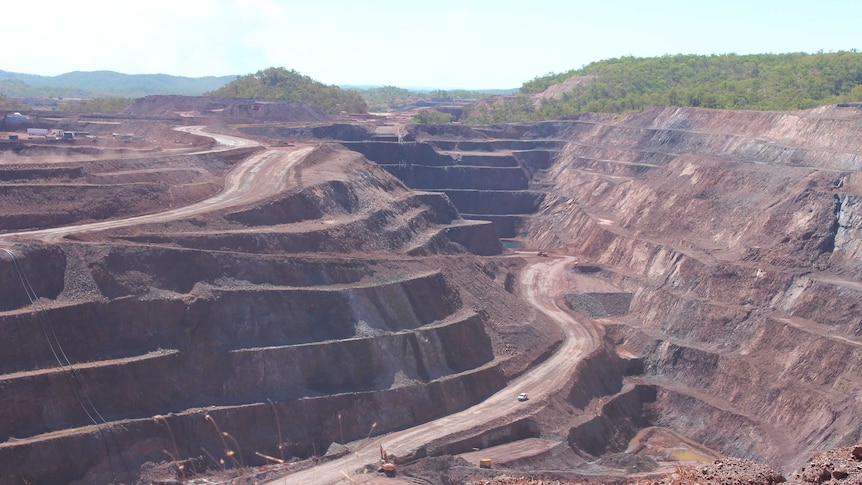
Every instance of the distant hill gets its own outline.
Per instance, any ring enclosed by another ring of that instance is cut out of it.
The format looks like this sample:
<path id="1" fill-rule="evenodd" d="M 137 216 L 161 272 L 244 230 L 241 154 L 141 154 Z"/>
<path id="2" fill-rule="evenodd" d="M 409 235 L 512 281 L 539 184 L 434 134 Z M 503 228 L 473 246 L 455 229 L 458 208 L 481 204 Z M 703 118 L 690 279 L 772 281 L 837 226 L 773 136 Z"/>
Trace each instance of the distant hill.
<path id="1" fill-rule="evenodd" d="M 294 70 L 273 67 L 240 77 L 228 84 L 206 94 L 210 96 L 265 100 L 296 101 L 308 104 L 328 114 L 333 114 L 343 111 L 350 113 L 366 113 L 368 108 L 363 98 L 355 91 L 345 90 L 333 85 L 326 85 Z"/>
<path id="2" fill-rule="evenodd" d="M 623 57 L 596 62 L 579 69 L 538 77 L 524 84 L 518 95 L 504 100 L 477 104 L 469 111 L 468 122 L 492 122 L 549 119 L 589 112 L 609 112 L 618 113 L 638 111 L 650 106 L 674 106 L 753 110 L 792 110 L 850 101 L 862 101 L 862 52 L 808 53 L 744 55 L 672 55 L 650 58 Z"/>
<path id="3" fill-rule="evenodd" d="M 10 97 L 78 97 L 82 98 L 115 97 L 137 98 L 152 94 L 166 94 L 199 95 L 219 88 L 233 81 L 238 76 L 213 76 L 194 78 L 161 74 L 144 74 L 132 75 L 109 71 L 97 71 L 87 72 L 77 71 L 54 76 L 44 76 L 11 72 L 0 70 L 0 94 Z"/>

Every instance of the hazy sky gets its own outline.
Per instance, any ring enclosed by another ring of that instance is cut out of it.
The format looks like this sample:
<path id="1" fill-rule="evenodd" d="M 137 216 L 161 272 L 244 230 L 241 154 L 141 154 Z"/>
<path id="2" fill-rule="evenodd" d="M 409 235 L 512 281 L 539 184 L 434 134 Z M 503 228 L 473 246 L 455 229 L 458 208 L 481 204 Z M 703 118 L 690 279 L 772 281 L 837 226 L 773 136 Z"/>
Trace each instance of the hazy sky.
<path id="1" fill-rule="evenodd" d="M 4 6 L 0 70 L 50 75 L 73 71 L 112 70 L 130 74 L 159 73 L 188 76 L 247 74 L 272 66 L 291 68 L 327 84 L 392 85 L 407 87 L 465 88 L 514 88 L 539 75 L 577 68 L 594 61 L 627 55 L 648 56 L 682 53 L 771 53 L 833 51 L 862 48 L 862 1 L 854 0 L 629 0 L 523 0 L 425 0 L 421 1 L 275 0 L 41 0 L 35 3 Z"/>

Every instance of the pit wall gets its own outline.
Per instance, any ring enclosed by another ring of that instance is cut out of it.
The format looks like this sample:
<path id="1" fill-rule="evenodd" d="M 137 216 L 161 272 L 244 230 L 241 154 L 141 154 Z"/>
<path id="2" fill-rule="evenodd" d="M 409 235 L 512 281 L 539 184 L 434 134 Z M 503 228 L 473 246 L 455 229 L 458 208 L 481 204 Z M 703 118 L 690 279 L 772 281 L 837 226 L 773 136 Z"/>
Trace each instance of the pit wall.
<path id="1" fill-rule="evenodd" d="M 127 297 L 104 303 L 89 302 L 81 304 L 46 308 L 43 320 L 28 312 L 23 315 L 13 312 L 0 315 L 0 335 L 5 342 L 13 343 L 0 357 L 0 370 L 9 373 L 55 366 L 56 360 L 43 338 L 32 338 L 41 334 L 45 317 L 50 324 L 47 331 L 63 344 L 65 353 L 73 363 L 127 357 L 153 351 L 159 348 L 186 349 L 193 345 L 206 345 L 220 350 L 269 345 L 287 345 L 355 336 L 360 322 L 383 331 L 414 329 L 445 318 L 462 307 L 457 295 L 438 272 L 414 279 L 386 285 L 342 289 L 284 288 L 223 290 L 210 287 L 203 296 L 171 299 L 142 299 Z"/>
<path id="2" fill-rule="evenodd" d="M 505 375 L 495 360 L 483 318 L 464 309 L 458 294 L 440 273 L 414 273 L 406 278 L 387 261 L 358 263 L 351 259 L 306 259 L 284 256 L 229 254 L 171 248 L 66 244 L 59 253 L 75 275 L 75 284 L 115 296 L 104 302 L 64 303 L 63 297 L 45 306 L 44 318 L 14 310 L 0 312 L 0 339 L 11 344 L 0 356 L 0 384 L 5 390 L 0 405 L 11 419 L 0 422 L 0 483 L 21 482 L 18 473 L 33 483 L 66 483 L 79 475 L 84 482 L 109 481 L 125 467 L 135 470 L 143 461 L 163 461 L 165 449 L 179 457 L 202 456 L 201 445 L 219 455 L 220 439 L 198 408 L 205 405 L 225 430 L 242 443 L 244 462 L 262 464 L 254 450 L 278 457 L 277 434 L 272 425 L 270 399 L 282 415 L 281 425 L 291 453 L 306 457 L 320 452 L 333 441 L 351 440 L 412 425 L 470 406 L 505 385 Z M 43 338 L 47 321 L 53 342 L 59 341 L 76 370 L 60 369 Z M 95 405 L 109 423 L 96 432 L 75 393 Z M 175 449 L 161 421 L 153 421 L 156 414 L 172 421 L 180 452 Z M 102 456 L 106 440 L 111 453 Z M 333 421 L 340 411 L 345 421 Z M 256 446 L 269 439 L 273 446 Z M 393 281 L 393 271 L 403 279 Z"/>
<path id="3" fill-rule="evenodd" d="M 752 356 L 683 347 L 670 341 L 657 340 L 651 348 L 641 348 L 628 339 L 626 344 L 647 356 L 645 364 L 646 376 L 657 385 L 689 393 L 721 411 L 746 416 L 765 432 L 771 430 L 777 435 L 784 434 L 787 439 L 773 439 L 766 443 L 756 442 L 747 443 L 757 454 L 742 457 L 763 459 L 781 465 L 796 461 L 817 449 L 849 445 L 862 438 L 862 427 L 852 419 L 862 410 L 851 393 L 858 384 L 858 350 L 851 346 L 842 346 L 827 339 L 817 339 L 807 344 L 811 337 L 791 327 L 775 328 L 765 326 L 759 330 L 760 336 L 745 352 Z M 720 443 L 714 441 L 708 444 L 728 454 L 734 450 L 734 442 Z M 710 431 L 700 426 L 685 430 L 688 435 L 706 436 Z M 672 410 L 659 407 L 665 420 L 674 419 Z M 775 355 L 774 363 L 762 363 L 763 355 Z M 776 441 L 782 448 L 781 452 L 772 448 Z M 744 431 L 736 439 L 746 441 Z M 764 338 L 766 332 L 775 334 Z"/>
<path id="4" fill-rule="evenodd" d="M 653 386 L 637 385 L 631 386 L 615 395 L 602 404 L 598 415 L 587 419 L 568 430 L 567 442 L 571 448 L 581 453 L 586 453 L 595 457 L 601 456 L 605 454 L 625 451 L 629 443 L 641 429 L 652 425 L 650 416 L 644 414 L 645 408 L 656 400 L 656 390 Z"/>
<path id="5" fill-rule="evenodd" d="M 252 233 L 241 231 L 225 231 L 215 234 L 198 235 L 181 233 L 164 235 L 159 234 L 123 237 L 129 241 L 145 243 L 172 243 L 188 248 L 208 250 L 229 250 L 253 253 L 303 253 L 322 252 L 340 254 L 400 250 L 431 231 L 440 231 L 447 226 L 435 226 L 439 216 L 428 207 L 418 207 L 411 209 L 406 214 L 393 207 L 358 216 L 350 221 L 318 229 L 289 232 L 289 226 L 275 226 L 271 230 Z M 453 248 L 450 252 L 459 252 Z M 352 234 L 350 238 L 343 235 Z"/>
<path id="6" fill-rule="evenodd" d="M 737 425 L 733 435 L 729 429 L 715 435 L 703 416 L 678 416 L 674 413 L 686 413 L 685 408 L 667 407 L 661 398 L 656 406 L 657 422 L 661 424 L 699 424 L 691 427 L 674 428 L 726 454 L 767 461 L 780 468 L 793 468 L 802 458 L 819 449 L 851 444 L 862 438 L 862 427 L 851 419 L 862 411 L 851 393 L 858 385 L 860 353 L 857 346 L 831 333 L 823 326 L 823 335 L 795 326 L 792 317 L 773 317 L 766 311 L 699 300 L 684 293 L 636 287 L 643 282 L 633 282 L 630 277 L 615 277 L 616 284 L 634 290 L 633 311 L 639 322 L 650 322 L 639 329 L 630 328 L 614 338 L 630 352 L 644 356 L 645 375 L 649 382 L 663 390 L 690 394 L 690 398 L 705 401 L 692 409 L 709 410 L 710 419 L 737 421 L 741 415 L 745 422 L 754 422 L 760 435 L 770 433 L 775 436 L 764 442 L 753 440 L 747 425 Z M 765 363 L 764 356 L 774 356 Z M 719 439 L 732 435 L 726 442 Z"/>
<path id="7" fill-rule="evenodd" d="M 265 204 L 226 215 L 226 219 L 250 226 L 255 226 L 292 223 L 319 219 L 325 215 L 334 214 L 347 214 L 355 212 L 359 207 L 359 198 L 352 186 L 340 181 L 328 181 L 328 182 L 314 186 Z"/>
<path id="8" fill-rule="evenodd" d="M 426 382 L 478 368 L 493 360 L 489 337 L 485 334 L 480 318 L 472 316 L 413 332 L 402 332 L 374 337 L 348 339 L 335 343 L 319 343 L 232 351 L 228 357 L 230 374 L 223 382 L 224 393 L 242 396 L 257 395 L 282 399 L 300 398 L 309 395 L 388 389 L 401 386 L 408 382 Z"/>
<path id="9" fill-rule="evenodd" d="M 13 437 L 23 438 L 62 429 L 86 426 L 91 421 L 74 394 L 66 390 L 71 385 L 91 402 L 98 403 L 101 415 L 108 420 L 140 418 L 204 406 L 245 404 L 273 399 L 283 401 L 341 393 L 392 389 L 418 383 L 424 383 L 477 369 L 493 360 L 490 343 L 479 318 L 472 314 L 414 332 L 288 346 L 245 349 L 225 352 L 201 342 L 183 351 L 160 351 L 136 358 L 75 366 L 75 375 L 70 385 L 69 374 L 58 369 L 3 376 L 4 393 L 0 400 L 6 418 L 0 425 L 0 442 Z"/>
<path id="10" fill-rule="evenodd" d="M 592 213 L 613 215 L 615 220 L 603 230 L 622 234 L 649 231 L 651 241 L 669 240 L 682 250 L 690 250 L 694 254 L 699 252 L 695 245 L 702 244 L 707 248 L 726 250 L 735 258 L 740 251 L 748 261 L 780 266 L 822 266 L 830 261 L 839 262 L 834 257 L 836 252 L 845 248 L 835 244 L 839 227 L 835 214 L 841 209 L 832 190 L 820 190 L 830 183 L 821 173 L 789 174 L 750 195 L 744 195 L 746 177 L 760 177 L 756 174 L 730 176 L 731 170 L 721 170 L 721 175 L 711 168 L 681 161 L 673 165 L 674 173 L 651 171 L 643 184 L 635 180 L 613 185 L 601 179 L 565 175 L 565 171 L 553 176 L 558 179 L 579 180 L 558 189 L 561 193 L 592 195 L 584 201 L 580 196 L 572 202 L 547 198 L 541 212 L 549 216 L 568 219 L 555 221 L 554 236 L 574 239 L 571 233 L 581 236 L 582 228 L 593 231 L 594 220 L 579 207 L 588 207 Z M 549 228 L 540 219 L 535 230 L 542 237 Z M 678 240 L 681 231 L 688 231 L 691 242 Z M 709 187 L 717 178 L 723 178 L 722 185 Z M 727 202 L 736 198 L 745 199 L 737 205 Z M 696 175 L 696 183 L 689 179 L 689 175 Z M 665 185 L 658 191 L 654 186 Z"/>
<path id="11" fill-rule="evenodd" d="M 674 129 L 703 132 L 724 133 L 762 137 L 761 142 L 769 141 L 789 147 L 831 148 L 839 152 L 844 151 L 857 153 L 862 151 L 862 143 L 854 133 L 858 126 L 858 117 L 848 115 L 848 109 L 825 106 L 800 113 L 745 111 L 728 111 L 693 108 L 656 108 L 627 118 L 627 124 L 662 129 Z"/>
<path id="12" fill-rule="evenodd" d="M 367 142 L 341 143 L 347 148 L 360 153 L 370 160 L 382 165 L 397 164 L 402 162 L 431 167 L 439 167 L 456 165 L 456 160 L 450 156 L 436 152 L 431 144 L 420 143 L 375 142 L 368 141 Z"/>
<path id="13" fill-rule="evenodd" d="M 84 174 L 82 167 L 76 167 L 60 168 L 47 166 L 45 167 L 25 168 L 24 166 L 17 166 L 5 167 L 0 172 L 0 182 L 23 181 L 37 180 L 46 181 L 54 179 L 59 179 L 64 180 L 81 178 Z"/>
<path id="14" fill-rule="evenodd" d="M 787 466 L 789 456 L 787 446 L 781 444 L 782 440 L 798 440 L 798 437 L 784 435 L 773 428 L 765 427 L 758 420 L 729 407 L 723 407 L 708 403 L 700 396 L 657 386 L 658 392 L 655 404 L 656 425 L 676 430 L 686 430 L 686 436 L 725 455 L 736 457 L 743 457 L 760 462 L 767 462 L 777 469 L 791 470 Z"/>
<path id="15" fill-rule="evenodd" d="M 282 434 L 290 440 L 289 452 L 306 457 L 322 450 L 331 442 L 358 439 L 370 431 L 387 432 L 465 408 L 505 385 L 505 377 L 495 360 L 480 316 L 460 310 L 460 300 L 439 273 L 433 273 L 396 283 L 332 289 L 220 289 L 196 285 L 194 291 L 203 297 L 144 301 L 126 297 L 101 306 L 93 303 L 48 309 L 48 315 L 72 360 L 96 361 L 89 364 L 76 364 L 72 385 L 98 407 L 107 421 L 124 420 L 122 426 L 103 425 L 99 434 L 83 429 L 90 421 L 68 388 L 70 374 L 59 369 L 12 371 L 8 368 L 22 365 L 14 358 L 5 364 L 3 407 L 12 418 L 0 425 L 0 470 L 7 474 L 0 481 L 17 480 L 16 470 L 25 470 L 31 482 L 64 483 L 76 476 L 98 481 L 119 470 L 118 456 L 135 470 L 143 461 L 162 461 L 165 448 L 180 457 L 200 455 L 201 444 L 218 456 L 221 447 L 211 426 L 195 408 L 206 405 L 221 427 L 242 443 L 244 462 L 262 464 L 253 451 L 279 456 L 270 405 L 262 404 L 271 399 L 281 415 Z M 4 332 L 17 325 L 16 331 L 3 336 L 5 342 L 18 336 L 32 343 L 33 327 L 10 313 L 0 327 Z M 175 446 L 161 423 L 148 417 L 161 413 L 174 424 Z M 49 365 L 48 350 L 22 347 L 21 354 L 44 356 L 35 366 Z M 158 257 L 132 260 L 131 274 L 137 264 L 153 268 L 162 263 Z M 105 448 L 100 436 L 106 436 L 112 456 L 93 454 Z M 277 340 L 300 342 L 314 337 L 319 342 L 273 345 Z M 339 324 L 326 335 L 318 335 L 332 321 Z M 127 357 L 112 355 L 145 352 L 149 346 L 156 350 Z M 49 452 L 57 459 L 33 461 Z M 307 323 L 304 333 L 295 323 Z M 333 420 L 341 412 L 344 423 Z M 273 446 L 257 444 L 268 439 Z M 285 276 L 276 270 L 273 279 Z"/>
<path id="16" fill-rule="evenodd" d="M 88 268 L 97 288 L 108 298 L 143 294 L 149 292 L 148 287 L 180 293 L 190 293 L 197 283 L 215 283 L 221 280 L 229 280 L 237 283 L 301 287 L 355 283 L 372 275 L 376 269 L 366 261 L 359 261 L 348 258 L 323 261 L 283 255 L 250 255 L 239 253 L 229 254 L 180 248 L 127 246 L 110 246 L 104 248 L 104 254 L 94 258 L 83 257 L 89 260 Z M 75 246 L 66 246 L 65 251 L 76 251 Z"/>
<path id="17" fill-rule="evenodd" d="M 839 264 L 849 268 L 853 268 L 853 274 L 858 279 L 862 279 L 862 195 L 841 194 L 838 198 L 838 207 L 836 213 L 836 222 L 833 259 Z M 842 183 L 846 182 L 846 178 L 841 180 Z"/>
<path id="18" fill-rule="evenodd" d="M 722 301 L 729 305 L 749 305 L 770 307 L 789 313 L 801 312 L 800 315 L 812 315 L 812 296 L 827 297 L 837 308 L 837 315 L 848 315 L 856 306 L 847 297 L 859 293 L 852 284 L 845 284 L 841 281 L 818 280 L 816 275 L 807 276 L 799 272 L 772 267 L 720 261 L 695 249 L 676 248 L 652 241 L 644 241 L 598 224 L 585 212 L 575 209 L 549 229 L 543 221 L 531 220 L 527 222 L 528 231 L 534 231 L 540 244 L 552 246 L 566 245 L 588 260 L 611 268 L 620 273 L 634 275 L 653 285 L 666 284 L 680 294 L 689 293 L 701 298 Z M 845 328 L 857 328 L 858 318 L 845 319 L 824 314 L 818 317 L 837 327 L 842 321 Z M 555 217 L 561 210 L 555 207 L 550 210 L 551 217 Z M 570 234 L 578 234 L 577 240 Z"/>
<path id="19" fill-rule="evenodd" d="M 657 347 L 626 340 L 625 345 L 635 353 L 648 357 L 647 373 L 660 382 L 674 382 L 714 397 L 725 397 L 732 391 L 729 409 L 746 409 L 768 425 L 809 436 L 831 436 L 836 444 L 858 440 L 860 430 L 857 426 L 839 427 L 832 421 L 860 411 L 848 411 L 855 405 L 847 393 L 858 383 L 858 350 L 852 343 L 832 338 L 829 333 L 818 335 L 768 316 L 769 310 L 755 310 L 755 306 L 767 307 L 792 288 L 793 275 L 766 273 L 741 285 L 737 267 L 727 266 L 722 270 L 691 258 L 679 256 L 668 259 L 677 261 L 658 273 L 648 271 L 662 267 L 662 251 L 646 251 L 656 258 L 637 258 L 637 252 L 631 251 L 632 259 L 614 262 L 623 271 L 630 270 L 639 276 L 611 276 L 612 281 L 634 292 L 632 311 L 640 321 L 649 322 L 644 331 L 664 336 L 667 345 L 688 346 L 669 353 Z M 839 314 L 849 305 L 845 288 L 829 284 L 833 291 L 827 292 L 814 285 L 800 291 L 806 295 L 796 301 L 820 301 L 821 307 L 835 304 Z M 828 399 L 832 408 L 845 410 L 822 419 L 813 419 L 809 411 L 824 399 Z M 749 362 L 748 355 L 776 355 L 772 367 Z M 835 328 L 855 329 L 855 318 Z M 748 302 L 749 307 L 733 305 L 737 297 Z M 755 457 L 780 458 L 759 450 Z M 683 364 L 693 359 L 701 363 L 692 367 Z M 650 288 L 650 283 L 664 285 L 667 289 Z M 786 449 L 784 457 L 793 454 Z"/>
<path id="20" fill-rule="evenodd" d="M 508 168 L 478 167 L 461 166 L 437 167 L 407 164 L 409 165 L 383 165 L 386 170 L 412 188 L 416 188 L 425 190 L 434 189 L 440 190 L 449 189 L 503 190 L 527 190 L 529 181 L 528 176 L 521 167 Z"/>
<path id="21" fill-rule="evenodd" d="M 543 247 L 564 247 L 603 270 L 602 276 L 633 295 L 631 314 L 615 340 L 629 352 L 644 357 L 644 383 L 659 392 L 651 410 L 654 423 L 668 426 L 725 453 L 765 461 L 785 470 L 815 451 L 854 443 L 862 437 L 862 430 L 852 417 L 861 414 L 853 389 L 860 387 L 859 350 L 854 342 L 862 325 L 859 314 L 858 258 L 851 234 L 858 233 L 853 175 L 797 167 L 854 168 L 842 149 L 858 150 L 859 142 L 837 134 L 841 142 L 832 158 L 825 145 L 810 147 L 778 146 L 784 142 L 753 130 L 763 120 L 759 114 L 742 123 L 748 131 L 742 134 L 689 133 L 685 130 L 735 129 L 703 119 L 690 126 L 671 126 L 670 120 L 650 121 L 643 115 L 644 126 L 584 125 L 572 130 L 576 135 L 547 174 L 557 193 L 572 197 L 546 196 L 540 216 L 527 221 L 519 230 Z M 796 119 L 809 130 L 820 131 L 817 123 Z M 594 433 L 609 434 L 611 429 L 592 423 Z M 780 170 L 762 165 L 783 164 Z M 682 111 L 676 121 L 692 113 Z"/>
<path id="22" fill-rule="evenodd" d="M 477 129 L 429 127 L 417 128 L 416 136 L 443 136 L 468 133 L 474 135 L 487 132 L 487 136 L 502 136 L 523 137 L 532 139 L 501 139 L 475 140 L 429 138 L 425 141 L 404 143 L 373 141 L 342 144 L 348 148 L 358 151 L 384 168 L 411 188 L 445 192 L 466 219 L 490 221 L 497 237 L 514 237 L 517 222 L 511 215 L 535 213 L 541 201 L 541 193 L 527 191 L 533 173 L 550 167 L 563 140 L 533 139 L 539 133 L 546 135 L 563 131 L 559 126 L 569 126 L 565 123 L 551 127 L 503 126 L 482 127 Z M 494 254 L 485 250 L 476 254 Z M 454 150 L 448 153 L 437 151 L 445 149 Z"/>
<path id="23" fill-rule="evenodd" d="M 3 244 L 2 247 L 14 253 L 32 289 L 38 297 L 56 298 L 64 288 L 64 277 L 66 266 L 66 255 L 56 247 L 44 247 Z M 15 262 L 11 256 L 4 251 L 0 251 L 0 308 L 0 312 L 18 309 L 29 306 L 31 302 L 25 290 Z"/>
<path id="24" fill-rule="evenodd" d="M 165 449 L 181 460 L 191 457 L 203 457 L 209 468 L 218 468 L 218 464 L 208 460 L 205 450 L 216 458 L 231 462 L 224 452 L 224 442 L 231 442 L 231 449 L 236 449 L 232 439 L 223 440 L 211 421 L 238 442 L 240 451 L 233 456 L 247 465 L 262 465 L 266 463 L 254 452 L 279 457 L 279 432 L 286 441 L 285 455 L 298 457 L 320 456 L 331 442 L 346 442 L 403 428 L 461 410 L 493 393 L 505 384 L 505 379 L 498 367 L 491 365 L 458 376 L 437 380 L 425 385 L 416 385 L 382 391 L 346 393 L 332 396 L 310 397 L 292 401 L 192 410 L 163 416 L 172 428 L 170 432 L 163 422 L 149 418 L 126 421 L 121 425 L 103 425 L 99 432 L 80 432 L 52 439 L 27 440 L 12 446 L 0 443 L 0 483 L 18 483 L 25 478 L 32 482 L 61 485 L 75 479 L 89 483 L 108 483 L 116 477 L 123 481 L 135 481 L 134 471 L 128 479 L 124 471 L 146 461 L 160 462 L 166 459 Z M 50 463 L 39 457 L 53 456 Z M 107 453 L 92 452 L 110 449 L 110 459 Z M 210 414 L 212 421 L 205 419 Z"/>
<path id="25" fill-rule="evenodd" d="M 109 185 L 88 185 L 78 186 L 70 184 L 54 185 L 42 184 L 5 186 L 0 194 L 0 203 L 8 213 L 0 217 L 0 225 L 7 230 L 23 230 L 65 225 L 81 222 L 96 221 L 137 215 L 159 211 L 174 204 L 178 205 L 189 204 L 215 194 L 221 189 L 220 185 L 210 182 L 180 184 L 173 186 L 168 191 L 166 183 L 117 183 Z"/>
<path id="26" fill-rule="evenodd" d="M 523 418 L 510 423 L 464 438 L 451 441 L 447 439 L 441 442 L 437 442 L 426 445 L 419 453 L 430 456 L 455 455 L 472 451 L 476 449 L 483 449 L 529 438 L 537 438 L 541 436 L 541 426 L 534 420 L 530 418 Z"/>
<path id="27" fill-rule="evenodd" d="M 458 244 L 471 253 L 482 256 L 487 256 L 498 255 L 502 253 L 503 247 L 498 235 L 495 231 L 493 224 L 476 221 L 470 221 L 467 223 L 445 228 L 445 234 L 448 239 Z"/>
<path id="28" fill-rule="evenodd" d="M 444 190 L 445 193 L 456 207 L 463 213 L 489 215 L 531 214 L 537 211 L 541 204 L 545 194 L 540 192 L 530 191 L 521 191 L 517 192 L 490 190 Z"/>
<path id="29" fill-rule="evenodd" d="M 472 220 L 481 220 L 491 222 L 495 233 L 498 238 L 514 238 L 523 234 L 519 228 L 523 226 L 525 220 L 529 219 L 529 215 L 497 215 L 475 214 L 463 213 L 462 216 Z"/>
<path id="30" fill-rule="evenodd" d="M 595 457 L 625 450 L 629 442 L 640 429 L 653 425 L 657 415 L 652 410 L 657 391 L 653 384 L 633 384 L 627 381 L 632 379 L 639 380 L 644 372 L 644 361 L 640 358 L 623 358 L 616 352 L 615 341 L 618 336 L 603 337 L 603 344 L 588 355 L 576 366 L 575 373 L 565 388 L 559 391 L 564 400 L 573 407 L 583 411 L 568 430 L 567 441 L 570 447 L 580 455 L 591 455 Z M 559 417 L 550 415 L 543 418 L 553 420 Z"/>
<path id="31" fill-rule="evenodd" d="M 608 147 L 628 148 L 636 145 L 639 150 L 707 155 L 719 154 L 723 157 L 755 162 L 771 163 L 790 166 L 818 167 L 836 170 L 860 170 L 862 161 L 857 155 L 862 149 L 850 135 L 856 128 L 853 120 L 826 120 L 779 113 L 769 113 L 757 119 L 753 118 L 742 124 L 728 121 L 739 112 L 717 115 L 717 110 L 700 110 L 692 108 L 664 108 L 645 112 L 628 118 L 621 123 L 582 123 L 574 125 L 570 140 Z M 825 142 L 831 136 L 835 144 Z M 725 125 L 720 124 L 722 119 L 729 122 Z"/>

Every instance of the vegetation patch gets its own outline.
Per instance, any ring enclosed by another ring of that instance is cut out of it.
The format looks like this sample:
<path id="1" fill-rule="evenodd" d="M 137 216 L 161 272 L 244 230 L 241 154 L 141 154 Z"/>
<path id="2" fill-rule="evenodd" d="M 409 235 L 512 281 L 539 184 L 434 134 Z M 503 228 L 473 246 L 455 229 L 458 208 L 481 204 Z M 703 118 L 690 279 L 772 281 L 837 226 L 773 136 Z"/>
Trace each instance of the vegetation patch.
<path id="1" fill-rule="evenodd" d="M 442 124 L 451 123 L 453 119 L 453 115 L 430 109 L 424 109 L 418 111 L 411 121 L 418 124 Z"/>
<path id="2" fill-rule="evenodd" d="M 341 112 L 356 113 L 366 113 L 368 109 L 365 101 L 356 91 L 344 90 L 336 86 L 326 85 L 296 71 L 282 68 L 269 68 L 255 73 L 240 77 L 234 81 L 218 89 L 206 94 L 212 96 L 267 100 L 299 101 L 319 109 L 325 113 L 332 114 Z"/>
<path id="3" fill-rule="evenodd" d="M 500 95 L 509 95 L 517 93 L 518 89 L 502 90 L 487 90 L 475 91 L 462 89 L 421 91 L 413 90 L 392 86 L 384 86 L 357 91 L 367 101 L 370 111 L 390 111 L 406 109 L 412 106 L 418 106 L 422 103 L 434 103 L 464 101 L 474 101 Z"/>
<path id="4" fill-rule="evenodd" d="M 851 101 L 862 101 L 862 54 L 854 50 L 834 53 L 807 54 L 803 53 L 742 55 L 672 55 L 650 58 L 623 57 L 596 62 L 579 69 L 535 78 L 522 86 L 518 95 L 500 102 L 476 105 L 469 113 L 466 121 L 478 123 L 551 119 L 591 112 L 635 112 L 651 106 L 678 106 L 746 110 L 792 110 Z"/>

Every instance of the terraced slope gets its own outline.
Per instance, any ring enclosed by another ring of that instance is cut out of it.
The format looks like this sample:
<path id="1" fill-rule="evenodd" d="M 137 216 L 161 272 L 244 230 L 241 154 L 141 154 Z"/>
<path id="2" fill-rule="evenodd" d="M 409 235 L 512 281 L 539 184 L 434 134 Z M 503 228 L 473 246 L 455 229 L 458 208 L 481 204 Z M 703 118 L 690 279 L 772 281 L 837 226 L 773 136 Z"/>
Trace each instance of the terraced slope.
<path id="1" fill-rule="evenodd" d="M 489 223 L 464 221 L 441 194 L 413 192 L 354 152 L 327 146 L 315 148 L 274 176 L 275 192 L 257 189 L 264 198 L 215 196 L 192 205 L 194 213 L 172 208 L 148 216 L 2 235 L 0 286 L 5 290 L 0 311 L 0 337 L 5 349 L 0 358 L 0 484 L 134 481 L 143 462 L 176 459 L 197 470 L 244 464 L 264 464 L 260 455 L 306 457 L 319 454 L 331 444 L 407 427 L 469 406 L 496 391 L 542 353 L 547 344 L 531 348 L 537 336 L 533 327 L 522 326 L 532 319 L 505 290 L 498 266 L 474 263 L 467 250 L 493 255 L 501 249 Z M 523 350 L 516 359 L 505 358 L 504 346 Z M 497 309 L 487 310 L 478 295 L 494 298 Z M 266 164 L 266 153 L 242 161 Z M 460 258 L 456 268 L 439 254 Z M 158 176 L 166 176 L 162 167 L 148 166 Z M 233 170 L 258 170 L 241 164 Z"/>
<path id="2" fill-rule="evenodd" d="M 445 193 L 465 219 L 491 221 L 498 236 L 504 238 L 514 238 L 526 215 L 537 212 L 544 196 L 544 191 L 531 189 L 530 183 L 533 172 L 547 168 L 558 151 L 565 143 L 565 135 L 571 124 L 567 122 L 548 122 L 548 123 L 478 127 L 415 127 L 406 140 L 390 140 L 380 137 L 368 140 L 343 143 L 346 147 L 358 151 L 396 176 L 411 188 Z"/>
<path id="3" fill-rule="evenodd" d="M 649 111 L 617 122 L 594 120 L 577 124 L 556 163 L 540 180 L 551 185 L 539 214 L 522 229 L 524 236 L 545 247 L 564 248 L 594 267 L 599 276 L 632 296 L 630 315 L 602 320 L 619 353 L 643 357 L 645 373 L 631 383 L 651 386 L 658 393 L 648 410 L 651 424 L 669 427 L 726 454 L 767 461 L 780 469 L 792 469 L 813 452 L 855 442 L 862 437 L 858 391 L 862 386 L 860 369 L 862 270 L 859 247 L 862 146 L 857 135 L 862 119 L 859 109 L 829 107 L 801 113 L 786 114 L 667 108 Z"/>
<path id="4" fill-rule="evenodd" d="M 595 114 L 564 122 L 476 127 L 461 126 L 414 128 L 408 143 L 364 141 L 345 144 L 378 162 L 409 185 L 446 193 L 465 216 L 493 220 L 499 236 L 518 239 L 527 245 L 577 256 L 580 262 L 571 272 L 570 307 L 604 325 L 609 345 L 587 362 L 576 380 L 560 393 L 573 417 L 567 420 L 549 411 L 538 419 L 551 424 L 545 432 L 566 433 L 569 444 L 576 452 L 596 457 L 625 451 L 640 430 L 653 426 L 668 428 L 723 454 L 765 461 L 788 472 L 816 451 L 851 444 L 862 438 L 858 390 L 862 387 L 860 368 L 862 273 L 860 246 L 862 171 L 862 110 L 849 104 L 796 113 L 742 112 L 696 109 L 658 108 L 624 118 Z"/>
<path id="5" fill-rule="evenodd" d="M 475 404 L 550 355 L 561 333 L 516 297 L 537 300 L 591 332 L 590 344 L 564 386 L 494 422 L 428 443 L 397 442 L 432 456 L 532 438 L 518 445 L 524 467 L 623 481 L 628 473 L 659 472 L 662 463 L 727 455 L 762 460 L 788 473 L 815 451 L 853 443 L 862 437 L 859 415 L 862 251 L 861 108 L 850 106 L 785 113 L 659 108 L 625 118 L 597 114 L 559 122 L 486 126 L 388 127 L 377 136 L 361 125 L 243 127 L 247 133 L 283 140 L 233 164 L 223 190 L 187 206 L 124 219 L 0 236 L 17 260 L 0 253 L 0 337 L 12 349 L 0 358 L 3 417 L 0 422 L 0 480 L 45 482 L 126 480 L 144 460 L 176 459 L 191 468 L 264 463 L 259 453 L 290 458 L 317 457 L 327 446 L 415 425 Z M 519 258 L 476 258 L 502 253 L 498 235 L 550 253 L 518 278 Z M 541 288 L 518 287 L 545 267 L 554 271 Z M 29 177 L 17 166 L 11 184 Z M 504 392 L 495 398 L 516 405 Z"/>

